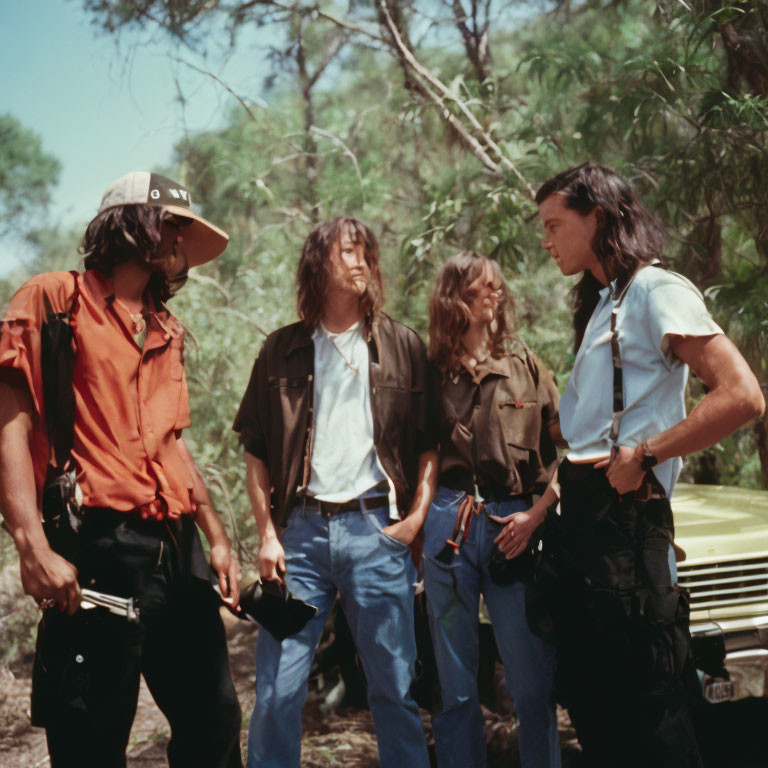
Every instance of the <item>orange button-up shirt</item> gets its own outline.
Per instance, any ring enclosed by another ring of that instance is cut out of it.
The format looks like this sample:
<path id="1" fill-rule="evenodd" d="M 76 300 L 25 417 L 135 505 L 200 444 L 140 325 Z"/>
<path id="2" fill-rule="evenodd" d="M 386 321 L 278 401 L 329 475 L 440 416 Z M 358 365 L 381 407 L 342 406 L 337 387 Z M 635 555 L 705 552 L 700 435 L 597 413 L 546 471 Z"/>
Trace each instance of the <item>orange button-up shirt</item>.
<path id="1" fill-rule="evenodd" d="M 184 328 L 164 307 L 150 316 L 143 348 L 138 345 L 133 333 L 134 325 L 129 312 L 115 299 L 112 281 L 96 269 L 77 276 L 78 294 L 70 321 L 74 339 L 73 385 L 76 405 L 73 454 L 85 506 L 107 507 L 122 511 L 157 510 L 175 516 L 192 511 L 190 471 L 177 448 L 177 435 L 191 423 L 183 358 Z M 35 411 L 31 447 L 39 499 L 49 458 L 40 356 L 41 341 L 40 328 L 46 316 L 45 295 L 54 312 L 68 312 L 73 305 L 74 279 L 70 272 L 42 273 L 24 284 L 11 300 L 2 322 L 0 337 L 0 367 L 16 368 L 24 374 Z"/>

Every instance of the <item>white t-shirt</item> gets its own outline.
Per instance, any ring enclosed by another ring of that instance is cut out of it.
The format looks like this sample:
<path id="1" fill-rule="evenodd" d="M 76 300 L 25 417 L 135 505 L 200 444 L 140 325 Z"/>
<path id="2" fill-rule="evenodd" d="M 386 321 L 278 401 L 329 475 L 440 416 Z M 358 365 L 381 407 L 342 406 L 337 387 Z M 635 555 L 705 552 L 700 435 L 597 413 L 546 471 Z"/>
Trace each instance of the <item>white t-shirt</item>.
<path id="1" fill-rule="evenodd" d="M 634 447 L 644 439 L 664 431 L 684 419 L 686 415 L 684 398 L 689 368 L 670 350 L 669 335 L 700 337 L 723 333 L 707 311 L 701 294 L 686 278 L 657 267 L 645 267 L 639 271 L 627 291 L 617 316 L 618 338 L 622 365 L 625 412 L 620 423 L 618 445 Z M 612 447 L 609 438 L 613 408 L 613 378 L 610 319 L 614 304 L 611 285 L 600 291 L 600 299 L 589 321 L 568 386 L 560 402 L 561 431 L 569 446 L 569 460 L 582 461 L 608 456 Z M 670 497 L 682 466 L 682 458 L 673 458 L 655 467 L 654 472 Z"/>
<path id="2" fill-rule="evenodd" d="M 358 322 L 342 333 L 330 333 L 320 323 L 313 333 L 314 349 L 314 422 L 310 480 L 308 486 L 308 495 L 330 502 L 343 502 L 358 497 L 386 478 L 379 462 L 375 448 L 369 378 L 369 350 L 363 335 L 362 323 Z"/>

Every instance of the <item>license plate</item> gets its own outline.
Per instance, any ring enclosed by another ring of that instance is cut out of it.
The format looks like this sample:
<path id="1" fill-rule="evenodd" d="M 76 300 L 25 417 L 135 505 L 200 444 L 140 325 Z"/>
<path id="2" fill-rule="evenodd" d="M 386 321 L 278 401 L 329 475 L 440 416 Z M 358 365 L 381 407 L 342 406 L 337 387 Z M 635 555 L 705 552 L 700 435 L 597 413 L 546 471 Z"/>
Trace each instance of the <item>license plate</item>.
<path id="1" fill-rule="evenodd" d="M 711 680 L 706 683 L 704 687 L 704 695 L 707 701 L 714 704 L 734 699 L 734 688 L 733 683 L 729 680 L 721 680 Z"/>

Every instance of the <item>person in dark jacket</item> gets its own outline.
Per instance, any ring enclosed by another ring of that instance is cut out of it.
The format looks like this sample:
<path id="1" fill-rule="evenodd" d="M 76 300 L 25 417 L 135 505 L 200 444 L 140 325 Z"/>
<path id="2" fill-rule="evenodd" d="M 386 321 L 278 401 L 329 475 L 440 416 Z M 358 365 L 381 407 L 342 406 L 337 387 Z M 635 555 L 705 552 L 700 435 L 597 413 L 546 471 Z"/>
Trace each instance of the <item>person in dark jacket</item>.
<path id="1" fill-rule="evenodd" d="M 280 642 L 267 632 L 260 633 L 257 652 L 257 695 L 249 732 L 248 763 L 249 768 L 298 768 L 300 761 L 301 717 L 312 659 L 324 624 L 338 593 L 368 681 L 368 697 L 374 720 L 381 764 L 386 768 L 428 768 L 425 739 L 416 704 L 410 694 L 416 656 L 413 613 L 415 572 L 409 547 L 415 540 L 434 489 L 436 460 L 435 437 L 427 401 L 428 373 L 425 349 L 417 334 L 384 314 L 377 240 L 370 228 L 358 220 L 342 217 L 318 225 L 305 241 L 298 270 L 298 322 L 275 331 L 266 340 L 257 359 L 235 423 L 245 450 L 248 488 L 260 535 L 259 568 L 262 580 L 282 580 L 295 596 L 320 609 L 300 633 Z"/>

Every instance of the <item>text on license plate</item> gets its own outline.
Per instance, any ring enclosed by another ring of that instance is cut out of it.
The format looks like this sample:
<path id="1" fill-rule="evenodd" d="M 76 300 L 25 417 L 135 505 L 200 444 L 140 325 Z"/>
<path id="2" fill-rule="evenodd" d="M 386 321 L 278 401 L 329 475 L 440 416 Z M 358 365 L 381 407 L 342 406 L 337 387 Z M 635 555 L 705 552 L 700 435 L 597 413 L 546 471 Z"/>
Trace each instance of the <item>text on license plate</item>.
<path id="1" fill-rule="evenodd" d="M 717 703 L 733 699 L 734 695 L 734 687 L 732 681 L 728 680 L 712 680 L 707 682 L 704 688 L 704 697 L 711 703 Z"/>

